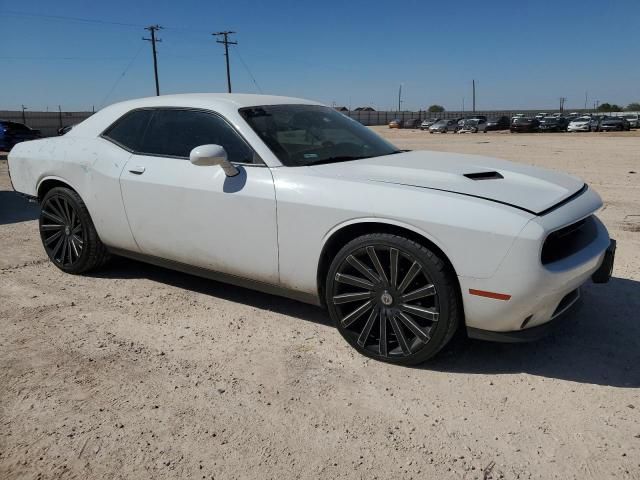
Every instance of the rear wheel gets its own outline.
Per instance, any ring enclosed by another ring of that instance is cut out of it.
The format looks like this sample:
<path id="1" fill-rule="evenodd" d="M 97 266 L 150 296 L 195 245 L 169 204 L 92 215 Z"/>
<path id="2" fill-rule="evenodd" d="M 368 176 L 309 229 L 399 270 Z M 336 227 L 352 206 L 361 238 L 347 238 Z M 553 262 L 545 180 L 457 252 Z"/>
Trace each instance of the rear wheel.
<path id="1" fill-rule="evenodd" d="M 357 350 L 364 355 L 387 362 L 409 365 L 424 362 L 441 350 L 451 338 L 459 323 L 460 307 L 455 277 L 442 259 L 424 246 L 400 236 L 388 234 L 370 234 L 358 238 L 345 245 L 335 257 L 330 267 L 326 282 L 326 302 L 331 316 L 344 338 Z"/>
<path id="2" fill-rule="evenodd" d="M 86 206 L 78 194 L 69 188 L 61 187 L 56 187 L 47 192 L 42 201 L 39 223 L 40 235 L 45 251 L 52 262 L 59 268 L 68 273 L 82 273 L 100 266 L 105 263 L 108 258 L 108 253 L 98 236 Z"/>

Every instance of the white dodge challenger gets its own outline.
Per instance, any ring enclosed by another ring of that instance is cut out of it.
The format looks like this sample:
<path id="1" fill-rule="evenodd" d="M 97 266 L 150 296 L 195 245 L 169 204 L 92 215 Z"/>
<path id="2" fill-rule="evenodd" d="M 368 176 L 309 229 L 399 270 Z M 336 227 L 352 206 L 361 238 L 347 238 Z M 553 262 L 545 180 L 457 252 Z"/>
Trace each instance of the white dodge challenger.
<path id="1" fill-rule="evenodd" d="M 8 155 L 13 189 L 38 200 L 41 206 L 39 225 L 43 246 L 52 262 L 63 271 L 78 274 L 101 266 L 111 253 L 218 280 L 325 306 L 344 338 L 361 353 L 387 362 L 419 364 L 437 353 L 463 324 L 469 337 L 507 341 L 536 339 L 580 298 L 580 286 L 591 278 L 602 284 L 610 279 L 616 245 L 594 213 L 603 205 L 599 196 L 579 179 L 567 175 L 479 156 L 399 150 L 369 129 L 333 109 L 311 101 L 284 97 L 234 94 L 189 94 L 138 99 L 108 106 L 60 137 L 19 143 Z"/>

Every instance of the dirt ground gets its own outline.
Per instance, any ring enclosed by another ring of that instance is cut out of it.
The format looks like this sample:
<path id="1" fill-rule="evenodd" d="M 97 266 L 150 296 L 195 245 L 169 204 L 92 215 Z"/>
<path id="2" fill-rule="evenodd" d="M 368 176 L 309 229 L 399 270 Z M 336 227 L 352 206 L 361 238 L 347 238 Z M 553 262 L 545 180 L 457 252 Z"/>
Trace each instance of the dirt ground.
<path id="1" fill-rule="evenodd" d="M 640 132 L 613 134 L 508 134 L 443 135 L 375 128 L 400 147 L 483 154 L 570 172 L 584 178 L 606 201 L 600 215 L 619 244 L 613 281 L 606 285 L 586 285 L 582 310 L 562 323 L 553 335 L 534 344 L 502 345 L 458 338 L 433 361 L 418 368 L 402 368 L 368 360 L 354 352 L 342 339 L 319 308 L 214 282 L 126 260 L 114 260 L 105 270 L 83 277 L 65 275 L 47 262 L 37 233 L 37 208 L 11 192 L 5 160 L 0 162 L 0 478 L 131 478 L 282 479 L 297 478 L 580 479 L 640 479 Z"/>

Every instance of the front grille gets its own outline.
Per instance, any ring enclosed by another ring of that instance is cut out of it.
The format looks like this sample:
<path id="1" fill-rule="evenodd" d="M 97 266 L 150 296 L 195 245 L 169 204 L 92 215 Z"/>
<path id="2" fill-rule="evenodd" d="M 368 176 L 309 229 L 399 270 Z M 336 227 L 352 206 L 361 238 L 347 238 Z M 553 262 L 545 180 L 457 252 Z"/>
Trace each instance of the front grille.
<path id="1" fill-rule="evenodd" d="M 542 264 L 549 264 L 570 256 L 583 248 L 594 240 L 597 235 L 597 230 L 593 215 L 584 219 L 555 231 L 548 235 L 543 245 L 541 257 Z"/>

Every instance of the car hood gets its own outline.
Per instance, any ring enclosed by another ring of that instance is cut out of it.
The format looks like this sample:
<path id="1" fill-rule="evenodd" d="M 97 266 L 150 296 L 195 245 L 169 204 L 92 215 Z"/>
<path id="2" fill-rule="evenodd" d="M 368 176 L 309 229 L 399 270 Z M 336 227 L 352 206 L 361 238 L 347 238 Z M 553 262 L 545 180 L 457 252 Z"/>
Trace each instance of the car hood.
<path id="1" fill-rule="evenodd" d="M 484 199 L 507 205 L 535 214 L 539 214 L 551 208 L 585 188 L 585 184 L 579 179 L 566 174 L 496 159 L 480 156 L 424 151 L 413 151 L 385 156 L 345 162 L 313 166 L 309 168 L 320 174 L 357 180 L 409 186 L 455 193 Z"/>

